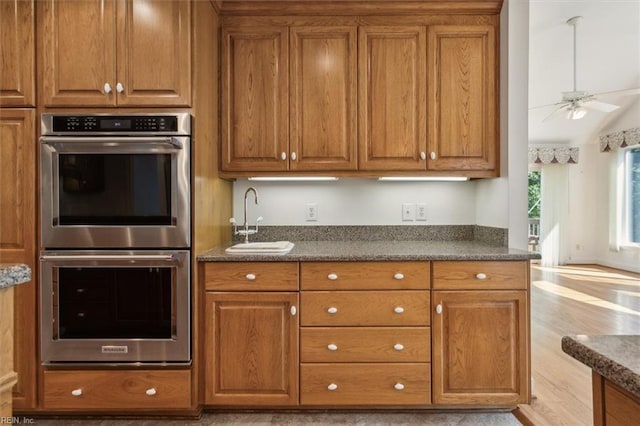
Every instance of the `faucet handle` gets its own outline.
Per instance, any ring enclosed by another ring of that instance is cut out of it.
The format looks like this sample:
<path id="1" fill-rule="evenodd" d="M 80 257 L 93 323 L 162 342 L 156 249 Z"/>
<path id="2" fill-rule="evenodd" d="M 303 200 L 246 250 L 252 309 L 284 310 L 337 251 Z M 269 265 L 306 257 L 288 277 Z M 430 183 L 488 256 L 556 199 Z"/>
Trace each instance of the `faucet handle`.
<path id="1" fill-rule="evenodd" d="M 230 223 L 235 225 L 236 223 L 235 217 L 234 219 L 233 217 L 229 219 L 229 221 Z"/>
<path id="2" fill-rule="evenodd" d="M 256 223 L 258 223 L 262 221 L 263 221 L 263 217 L 261 216 L 260 216 L 256 219 Z"/>

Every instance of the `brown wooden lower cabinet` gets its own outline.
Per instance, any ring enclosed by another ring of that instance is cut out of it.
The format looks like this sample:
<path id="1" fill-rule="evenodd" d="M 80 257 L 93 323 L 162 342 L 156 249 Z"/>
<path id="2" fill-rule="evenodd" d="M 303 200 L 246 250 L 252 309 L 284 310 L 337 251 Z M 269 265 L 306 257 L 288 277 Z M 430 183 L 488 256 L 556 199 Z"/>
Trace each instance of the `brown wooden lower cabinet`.
<path id="1" fill-rule="evenodd" d="M 638 417 L 640 414 L 640 398 L 621 388 L 596 372 L 592 371 L 593 393 L 594 426 L 634 426 L 638 424 Z"/>
<path id="2" fill-rule="evenodd" d="M 156 410 L 187 409 L 191 408 L 191 370 L 142 370 L 80 371 L 71 370 L 65 371 L 50 371 L 44 371 L 44 392 L 43 409 L 70 409 L 74 411 L 90 410 L 91 411 L 138 410 L 142 408 Z"/>

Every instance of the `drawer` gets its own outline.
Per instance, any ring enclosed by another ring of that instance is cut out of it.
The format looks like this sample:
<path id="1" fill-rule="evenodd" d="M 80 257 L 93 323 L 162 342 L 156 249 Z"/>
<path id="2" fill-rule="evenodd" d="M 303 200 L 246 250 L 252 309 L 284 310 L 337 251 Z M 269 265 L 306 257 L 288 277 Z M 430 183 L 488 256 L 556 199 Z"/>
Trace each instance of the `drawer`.
<path id="1" fill-rule="evenodd" d="M 301 376 L 300 399 L 301 405 L 329 405 L 333 406 L 368 405 L 429 405 L 431 400 L 430 387 L 430 364 L 424 363 L 400 364 L 379 364 L 301 364 Z"/>
<path id="2" fill-rule="evenodd" d="M 301 292 L 300 312 L 301 316 L 301 326 L 426 326 L 430 324 L 430 291 L 412 291 L 406 290 L 402 291 L 313 291 Z"/>
<path id="3" fill-rule="evenodd" d="M 371 290 L 428 289 L 430 285 L 430 262 L 302 262 L 301 267 L 301 288 L 305 290 Z"/>
<path id="4" fill-rule="evenodd" d="M 176 370 L 172 371 L 156 370 L 86 371 L 44 371 L 44 401 L 43 408 L 48 409 L 72 409 L 78 411 L 86 410 L 153 409 L 157 410 L 180 409 L 187 409 L 191 407 L 191 372 L 187 370 Z"/>
<path id="5" fill-rule="evenodd" d="M 433 272 L 433 289 L 466 290 L 474 290 L 485 289 L 489 290 L 500 289 L 528 289 L 529 261 L 443 261 L 441 262 L 433 262 L 432 268 Z"/>
<path id="6" fill-rule="evenodd" d="M 342 327 L 338 328 L 314 327 L 301 328 L 300 359 L 302 363 L 367 362 L 430 362 L 430 327 Z"/>
<path id="7" fill-rule="evenodd" d="M 205 289 L 211 291 L 231 291 L 235 290 L 242 291 L 298 291 L 298 262 L 208 262 L 204 264 Z"/>

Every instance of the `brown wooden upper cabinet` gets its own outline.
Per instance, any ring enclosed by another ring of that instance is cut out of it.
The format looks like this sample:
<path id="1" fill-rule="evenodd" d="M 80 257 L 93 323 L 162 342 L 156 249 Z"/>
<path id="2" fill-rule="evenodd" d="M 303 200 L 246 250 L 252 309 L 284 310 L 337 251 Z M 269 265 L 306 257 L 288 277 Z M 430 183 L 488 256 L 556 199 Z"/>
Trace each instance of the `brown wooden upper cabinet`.
<path id="1" fill-rule="evenodd" d="M 34 1 L 12 0 L 10 1 L 0 1 L 0 55 L 0 107 L 24 107 L 35 106 L 35 46 L 34 35 L 35 31 L 34 12 Z"/>
<path id="2" fill-rule="evenodd" d="M 43 77 L 41 94 L 44 107 L 67 106 L 101 107 L 124 106 L 191 106 L 191 3 L 186 1 L 138 0 L 107 0 L 63 1 L 47 0 L 38 3 L 38 13 L 42 30 L 39 34 L 39 59 Z"/>
<path id="3" fill-rule="evenodd" d="M 427 27 L 428 51 L 428 66 L 427 70 L 428 86 L 428 150 L 427 169 L 443 171 L 491 171 L 496 169 L 499 144 L 497 129 L 497 100 L 496 39 L 494 26 L 486 25 L 436 25 Z"/>
<path id="4" fill-rule="evenodd" d="M 222 171 L 266 171 L 355 170 L 357 165 L 356 152 L 356 27 L 270 27 L 235 27 L 223 28 L 222 37 Z"/>

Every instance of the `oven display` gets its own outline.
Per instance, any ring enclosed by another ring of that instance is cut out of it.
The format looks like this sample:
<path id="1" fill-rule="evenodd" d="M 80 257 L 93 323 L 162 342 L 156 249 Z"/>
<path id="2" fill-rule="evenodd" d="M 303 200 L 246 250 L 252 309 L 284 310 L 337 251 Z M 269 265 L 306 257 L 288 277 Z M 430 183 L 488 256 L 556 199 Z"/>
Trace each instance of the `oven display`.
<path id="1" fill-rule="evenodd" d="M 131 120 L 115 119 L 100 119 L 101 129 L 105 130 L 122 129 L 131 129 Z"/>

